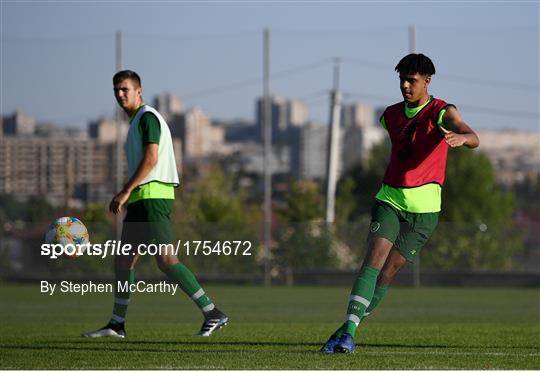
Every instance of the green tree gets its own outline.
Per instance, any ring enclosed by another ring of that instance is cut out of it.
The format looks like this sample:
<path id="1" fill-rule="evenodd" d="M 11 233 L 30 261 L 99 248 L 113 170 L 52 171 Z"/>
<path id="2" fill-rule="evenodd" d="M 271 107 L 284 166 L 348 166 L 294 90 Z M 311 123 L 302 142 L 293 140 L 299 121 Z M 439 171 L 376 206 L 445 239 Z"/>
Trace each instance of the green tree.
<path id="1" fill-rule="evenodd" d="M 358 268 L 367 248 L 366 237 L 370 220 L 370 214 L 376 194 L 380 187 L 390 154 L 389 142 L 385 140 L 373 146 L 366 162 L 358 163 L 347 171 L 338 182 L 336 201 L 336 212 L 335 235 L 343 245 L 347 247 L 350 253 L 349 264 L 345 266 L 352 270 Z"/>
<path id="2" fill-rule="evenodd" d="M 323 219 L 324 211 L 324 203 L 317 185 L 313 182 L 307 181 L 297 181 L 292 184 L 291 189 L 286 198 L 285 205 L 278 210 L 280 224 L 276 234 L 278 245 L 275 251 L 275 259 L 279 267 L 289 272 L 293 269 L 307 269 L 336 267 L 337 261 L 332 249 L 332 233 L 327 227 Z"/>
<path id="3" fill-rule="evenodd" d="M 540 175 L 538 173 L 534 175 L 530 175 L 520 182 L 516 183 L 513 187 L 513 189 L 516 195 L 516 201 L 519 210 L 526 211 L 536 211 L 540 210 L 540 198 L 538 197 L 540 194 Z"/>
<path id="4" fill-rule="evenodd" d="M 503 191 L 496 181 L 493 168 L 488 158 L 479 152 L 464 148 L 449 150 L 445 184 L 442 196 L 443 205 L 439 225 L 422 256 L 422 262 L 424 266 L 443 269 L 468 269 L 491 270 L 510 269 L 515 266 L 514 256 L 523 248 L 523 235 L 514 225 L 512 220 L 515 204 L 514 193 Z"/>
<path id="5" fill-rule="evenodd" d="M 50 221 L 54 213 L 54 209 L 49 203 L 45 197 L 41 195 L 31 196 L 27 202 L 27 218 L 29 222 L 45 222 Z"/>
<path id="6" fill-rule="evenodd" d="M 197 180 L 192 186 L 190 190 L 180 189 L 173 213 L 173 218 L 176 238 L 181 240 L 181 259 L 202 272 L 207 274 L 230 273 L 253 273 L 257 270 L 258 238 L 260 214 L 258 205 L 249 205 L 243 192 L 237 192 L 234 188 L 234 179 L 230 176 L 225 175 L 220 167 L 216 163 L 210 172 Z M 200 248 L 196 256 L 194 254 L 198 241 L 209 242 L 214 251 L 209 255 L 204 255 Z M 233 248 L 231 253 L 228 247 L 229 243 Z M 240 246 L 232 242 L 243 242 Z M 188 256 L 187 247 L 191 250 Z M 249 247 L 249 251 L 244 251 Z"/>
<path id="7" fill-rule="evenodd" d="M 373 204 L 373 200 L 380 187 L 388 161 L 390 152 L 390 144 L 385 140 L 373 146 L 371 150 L 366 163 L 359 163 L 348 170 L 342 177 L 338 183 L 337 187 L 336 210 L 337 221 L 342 222 L 347 221 L 352 222 L 362 220 L 369 214 Z"/>
<path id="8" fill-rule="evenodd" d="M 0 195 L 0 222 L 5 222 L 18 220 L 22 220 L 25 218 L 26 206 L 23 202 L 19 202 L 11 195 Z"/>

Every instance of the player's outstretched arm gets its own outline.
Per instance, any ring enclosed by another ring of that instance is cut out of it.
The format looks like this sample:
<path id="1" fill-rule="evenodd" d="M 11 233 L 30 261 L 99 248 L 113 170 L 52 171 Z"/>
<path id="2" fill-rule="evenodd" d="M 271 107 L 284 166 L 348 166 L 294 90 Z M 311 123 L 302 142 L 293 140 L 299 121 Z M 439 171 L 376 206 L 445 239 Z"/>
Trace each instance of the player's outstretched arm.
<path id="1" fill-rule="evenodd" d="M 478 147 L 480 142 L 478 137 L 474 130 L 465 123 L 457 109 L 453 107 L 449 107 L 443 115 L 443 125 L 441 129 L 444 134 L 445 139 L 449 146 L 454 148 L 455 147 L 465 146 L 470 148 L 474 148 Z"/>

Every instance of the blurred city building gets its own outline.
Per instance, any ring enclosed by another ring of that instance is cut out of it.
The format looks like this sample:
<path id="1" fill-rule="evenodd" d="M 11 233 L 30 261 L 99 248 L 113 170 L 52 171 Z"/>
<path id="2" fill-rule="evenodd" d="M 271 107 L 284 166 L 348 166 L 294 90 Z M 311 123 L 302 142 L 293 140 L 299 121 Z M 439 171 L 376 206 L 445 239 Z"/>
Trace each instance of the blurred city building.
<path id="1" fill-rule="evenodd" d="M 117 121 L 107 118 L 100 118 L 89 123 L 87 130 L 59 127 L 51 123 L 37 123 L 34 118 L 19 111 L 1 118 L 0 155 L 0 193 L 26 196 L 41 194 L 56 202 L 65 201 L 66 196 L 86 201 L 93 200 L 107 201 L 115 193 L 116 175 L 116 142 L 119 127 L 121 138 L 125 139 L 129 126 L 124 120 L 118 127 Z M 201 159 L 227 159 L 227 169 L 259 177 L 263 174 L 263 151 L 261 139 L 262 100 L 257 98 L 255 120 L 212 121 L 209 115 L 198 108 L 184 109 L 181 98 L 168 94 L 161 94 L 153 102 L 169 116 L 168 122 L 173 138 L 180 174 L 183 162 L 196 164 Z M 273 137 L 270 161 L 273 174 L 298 179 L 324 180 L 326 173 L 328 126 L 307 121 L 307 110 L 302 102 L 282 97 L 272 97 L 272 125 Z M 481 150 L 492 160 L 498 182 L 509 187 L 524 181 L 538 182 L 540 171 L 540 133 L 505 131 L 479 131 Z M 361 103 L 347 103 L 342 106 L 341 122 L 339 175 L 360 162 L 366 161 L 372 147 L 387 137 L 376 120 L 382 111 Z M 122 170 L 125 168 L 125 154 L 122 150 Z M 120 177 L 125 178 L 124 169 Z"/>
<path id="2" fill-rule="evenodd" d="M 35 131 L 36 126 L 36 122 L 34 118 L 22 112 L 17 110 L 12 115 L 3 117 L 2 123 L 3 133 L 5 135 L 33 135 Z"/>
<path id="3" fill-rule="evenodd" d="M 163 116 L 166 121 L 172 118 L 173 115 L 181 114 L 184 110 L 184 106 L 183 102 L 181 98 L 175 95 L 166 92 L 158 95 L 154 98 L 153 103 L 153 107 Z"/>
<path id="4" fill-rule="evenodd" d="M 39 122 L 36 125 L 34 135 L 38 137 L 61 138 L 84 139 L 88 139 L 89 137 L 88 133 L 80 128 L 66 127 L 59 127 L 55 124 L 46 122 L 45 123 Z"/>
<path id="5" fill-rule="evenodd" d="M 327 149 L 328 143 L 328 127 L 314 122 L 308 122 L 301 130 L 299 145 L 300 157 L 299 175 L 301 179 L 323 180 L 326 175 Z"/>
<path id="6" fill-rule="evenodd" d="M 500 183 L 509 186 L 528 180 L 535 183 L 540 173 L 540 133 L 526 132 L 522 132 L 513 130 L 491 131 L 480 130 L 478 134 L 481 143 L 479 150 L 487 155 L 491 161 L 496 172 L 496 177 Z"/>
<path id="7" fill-rule="evenodd" d="M 260 142 L 259 134 L 259 129 L 256 124 L 252 121 L 240 119 L 228 121 L 222 120 L 214 120 L 213 124 L 224 129 L 225 137 L 225 142 L 230 143 L 255 142 Z"/>
<path id="8" fill-rule="evenodd" d="M 125 171 L 126 157 L 123 145 L 121 153 L 121 171 L 119 175 L 116 166 L 116 141 L 118 124 L 114 120 L 103 118 L 89 124 L 87 133 L 82 130 L 73 128 L 61 128 L 49 123 L 35 125 L 34 119 L 26 115 L 14 114 L 7 121 L 15 119 L 15 125 L 9 124 L 8 130 L 0 139 L 0 194 L 16 195 L 24 198 L 34 195 L 43 195 L 54 205 L 66 205 L 78 200 L 83 202 L 94 201 L 108 202 L 115 192 L 117 176 L 124 182 L 126 177 Z M 176 152 L 178 168 L 181 164 L 181 144 L 179 140 L 173 140 Z M 121 134 L 125 137 L 129 128 L 126 122 L 121 122 Z M 33 133 L 25 123 L 32 123 Z M 12 128 L 25 128 L 22 132 Z M 3 118 L 4 124 L 7 118 Z"/>
<path id="9" fill-rule="evenodd" d="M 272 143 L 287 143 L 298 134 L 298 129 L 307 123 L 307 109 L 303 102 L 278 96 L 272 96 L 270 104 L 271 110 Z M 263 126 L 264 120 L 264 98 L 258 98 L 256 102 L 256 124 L 258 128 L 259 135 L 258 140 L 262 142 L 264 130 Z"/>
<path id="10" fill-rule="evenodd" d="M 356 102 L 342 105 L 341 110 L 341 126 L 345 128 L 356 127 L 363 128 L 367 128 L 373 126 L 375 112 L 372 106 Z"/>
<path id="11" fill-rule="evenodd" d="M 272 147 L 287 148 L 287 161 L 281 162 L 280 171 L 290 175 L 294 179 L 304 179 L 323 180 L 326 174 L 326 163 L 328 142 L 327 125 L 307 121 L 307 110 L 304 104 L 300 101 L 274 95 L 271 99 L 272 121 Z M 373 145 L 384 139 L 384 131 L 378 124 L 374 126 L 374 110 L 371 106 L 359 103 L 351 103 L 342 106 L 341 125 L 341 131 L 339 143 L 341 156 L 338 167 L 339 174 L 351 168 L 359 162 L 365 161 Z M 227 144 L 243 144 L 255 142 L 262 143 L 263 103 L 262 98 L 258 98 L 256 102 L 255 124 L 245 121 L 235 121 L 231 122 L 221 121 L 215 124 L 225 129 L 225 140 Z M 246 154 L 253 154 L 253 146 L 245 147 Z M 234 152 L 242 153 L 242 146 L 236 146 Z M 263 170 L 261 166 L 255 173 L 262 174 Z M 289 169 L 282 169 L 281 166 L 287 166 Z M 246 157 L 237 157 L 237 161 Z"/>
<path id="12" fill-rule="evenodd" d="M 119 129 L 120 128 L 120 137 L 123 141 L 127 136 L 129 128 L 129 124 L 122 120 L 119 128 L 117 120 L 106 118 L 101 118 L 97 120 L 90 122 L 88 126 L 88 133 L 90 138 L 95 139 L 98 143 L 107 144 L 116 142 L 118 135 Z"/>
<path id="13" fill-rule="evenodd" d="M 182 113 L 173 115 L 168 122 L 173 139 L 178 139 L 181 143 L 181 149 L 182 159 L 186 162 L 191 162 L 201 158 L 224 152 L 225 132 L 224 128 L 213 124 L 208 114 L 198 108 L 192 108 Z"/>
<path id="14" fill-rule="evenodd" d="M 53 205 L 61 205 L 66 203 L 71 199 L 92 200 L 89 194 L 97 185 L 108 185 L 113 186 L 116 178 L 116 173 L 110 164 L 115 162 L 115 154 L 114 147 L 109 144 L 101 144 L 96 141 L 82 138 L 41 137 L 17 136 L 4 136 L 0 140 L 0 194 L 13 194 L 25 197 L 36 195 L 44 195 Z M 112 189 L 106 189 L 107 196 L 112 195 Z"/>
<path id="15" fill-rule="evenodd" d="M 345 172 L 359 163 L 365 163 L 368 159 L 372 147 L 384 140 L 387 136 L 384 130 L 378 122 L 378 117 L 375 117 L 375 111 L 373 107 L 362 103 L 355 102 L 342 105 L 341 123 L 342 131 L 341 143 L 342 153 L 340 171 Z"/>
<path id="16" fill-rule="evenodd" d="M 342 174 L 359 163 L 366 161 L 373 146 L 385 138 L 384 130 L 378 124 L 374 124 L 374 111 L 371 106 L 358 103 L 350 103 L 342 106 L 340 135 L 338 143 L 340 156 L 338 164 L 338 175 Z M 316 123 L 310 122 L 302 128 L 299 144 L 300 158 L 300 178 L 323 180 L 326 175 L 326 169 L 328 141 L 328 127 Z"/>
<path id="17" fill-rule="evenodd" d="M 235 144 L 231 146 L 231 154 L 230 158 L 232 159 L 229 170 L 245 173 L 259 175 L 263 175 L 263 146 L 259 143 L 251 142 L 247 142 L 242 144 Z M 272 150 L 269 157 L 269 163 L 272 174 L 288 174 L 290 170 L 290 150 L 289 146 L 277 145 L 272 147 Z"/>

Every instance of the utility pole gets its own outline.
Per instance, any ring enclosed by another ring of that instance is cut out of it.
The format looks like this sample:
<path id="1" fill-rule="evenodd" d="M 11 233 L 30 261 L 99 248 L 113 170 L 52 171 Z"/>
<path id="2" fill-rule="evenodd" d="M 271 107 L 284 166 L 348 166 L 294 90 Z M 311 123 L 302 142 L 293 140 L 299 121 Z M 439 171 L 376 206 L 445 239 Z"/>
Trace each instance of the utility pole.
<path id="1" fill-rule="evenodd" d="M 270 86 L 270 32 L 268 28 L 265 28 L 263 37 L 264 41 L 263 59 L 264 63 L 263 70 L 263 119 L 262 123 L 263 135 L 263 156 L 264 178 L 264 286 L 271 286 L 270 263 L 270 251 L 272 228 L 272 186 L 271 181 L 272 173 L 270 165 L 272 125 Z"/>
<path id="2" fill-rule="evenodd" d="M 415 53 L 416 49 L 416 35 L 415 26 L 413 25 L 409 25 L 408 29 L 409 47 L 409 52 L 411 53 Z"/>
<path id="3" fill-rule="evenodd" d="M 116 125 L 116 150 L 115 148 L 116 156 L 116 193 L 120 192 L 121 188 L 123 187 L 122 183 L 123 179 L 123 158 L 122 145 L 123 141 L 122 134 L 122 123 L 123 113 L 120 107 L 117 104 L 115 113 Z M 121 31 L 116 31 L 116 73 L 122 69 L 122 35 Z M 116 240 L 120 242 L 122 227 L 122 219 L 119 213 L 115 217 L 115 230 Z"/>
<path id="4" fill-rule="evenodd" d="M 413 264 L 413 287 L 420 287 L 420 256 L 419 254 Z M 410 25 L 408 28 L 409 50 L 410 53 L 416 53 L 416 33 L 414 25 Z"/>
<path id="5" fill-rule="evenodd" d="M 340 62 L 340 58 L 334 58 L 334 66 L 333 89 L 331 95 L 330 124 L 328 130 L 327 176 L 326 199 L 326 223 L 331 225 L 334 221 L 335 215 L 335 197 L 339 158 L 339 148 L 341 105 L 341 99 L 339 91 L 339 82 Z"/>

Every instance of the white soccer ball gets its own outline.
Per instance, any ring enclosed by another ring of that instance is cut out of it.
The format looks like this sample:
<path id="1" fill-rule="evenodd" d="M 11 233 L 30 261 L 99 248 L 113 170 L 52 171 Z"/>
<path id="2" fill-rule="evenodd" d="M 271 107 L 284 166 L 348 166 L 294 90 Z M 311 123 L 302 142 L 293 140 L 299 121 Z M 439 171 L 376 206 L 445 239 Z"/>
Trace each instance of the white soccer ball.
<path id="1" fill-rule="evenodd" d="M 64 255 L 70 258 L 74 258 L 82 254 L 86 249 L 89 242 L 89 235 L 86 227 L 80 220 L 74 217 L 61 217 L 54 221 L 48 228 L 45 238 L 46 243 L 51 244 L 61 244 L 64 248 Z"/>

